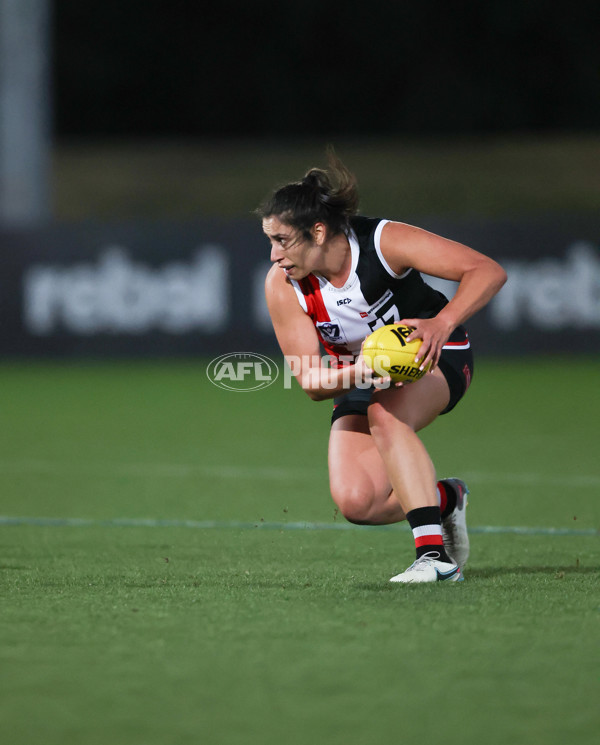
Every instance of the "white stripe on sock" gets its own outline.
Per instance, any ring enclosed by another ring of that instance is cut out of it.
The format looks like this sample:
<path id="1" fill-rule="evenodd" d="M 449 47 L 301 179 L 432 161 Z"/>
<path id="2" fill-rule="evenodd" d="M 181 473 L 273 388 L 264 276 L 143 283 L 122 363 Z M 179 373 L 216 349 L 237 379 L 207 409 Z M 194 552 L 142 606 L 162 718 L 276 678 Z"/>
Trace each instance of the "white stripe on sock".
<path id="1" fill-rule="evenodd" d="M 411 530 L 415 539 L 421 537 L 431 535 L 442 535 L 441 525 L 435 524 L 431 524 L 427 525 L 419 526 Z"/>

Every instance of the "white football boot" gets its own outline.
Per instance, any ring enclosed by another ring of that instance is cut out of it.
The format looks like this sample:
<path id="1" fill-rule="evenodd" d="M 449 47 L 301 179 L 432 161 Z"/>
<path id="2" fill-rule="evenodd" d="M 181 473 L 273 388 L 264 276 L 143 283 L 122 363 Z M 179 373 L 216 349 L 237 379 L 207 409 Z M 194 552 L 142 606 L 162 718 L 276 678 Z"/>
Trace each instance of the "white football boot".
<path id="1" fill-rule="evenodd" d="M 464 580 L 460 567 L 454 563 L 450 563 L 439 561 L 439 552 L 428 552 L 418 559 L 405 571 L 391 578 L 389 582 L 400 583 L 420 583 L 444 581 L 450 581 L 455 582 Z"/>
<path id="2" fill-rule="evenodd" d="M 470 546 L 466 522 L 467 497 L 469 490 L 464 482 L 456 478 L 442 479 L 443 484 L 447 485 L 456 493 L 457 501 L 454 510 L 441 522 L 444 547 L 449 557 L 462 568 L 468 561 Z"/>

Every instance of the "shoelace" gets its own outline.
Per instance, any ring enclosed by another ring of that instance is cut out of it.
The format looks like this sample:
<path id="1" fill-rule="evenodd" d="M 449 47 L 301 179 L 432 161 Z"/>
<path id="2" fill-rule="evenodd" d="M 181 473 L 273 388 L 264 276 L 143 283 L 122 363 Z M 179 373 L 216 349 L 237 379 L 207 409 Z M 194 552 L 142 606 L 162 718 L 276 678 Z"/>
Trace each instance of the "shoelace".
<path id="1" fill-rule="evenodd" d="M 424 571 L 427 567 L 430 561 L 439 560 L 440 556 L 439 552 L 428 552 L 423 555 L 413 562 L 410 568 L 419 571 Z"/>

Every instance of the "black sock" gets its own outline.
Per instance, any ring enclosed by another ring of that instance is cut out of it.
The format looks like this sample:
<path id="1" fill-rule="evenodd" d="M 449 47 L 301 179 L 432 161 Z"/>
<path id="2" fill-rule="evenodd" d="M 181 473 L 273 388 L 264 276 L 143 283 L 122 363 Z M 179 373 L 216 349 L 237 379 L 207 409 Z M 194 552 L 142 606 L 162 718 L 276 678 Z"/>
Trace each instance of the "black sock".
<path id="1" fill-rule="evenodd" d="M 455 509 L 457 502 L 457 495 L 453 486 L 446 480 L 441 480 L 437 482 L 437 487 L 440 493 L 441 505 L 442 512 L 441 513 L 441 518 L 444 519 Z"/>
<path id="2" fill-rule="evenodd" d="M 438 554 L 432 558 L 438 559 L 443 562 L 452 563 L 445 550 L 443 543 L 441 527 L 441 513 L 439 507 L 422 507 L 409 511 L 406 516 L 412 530 L 416 549 L 416 559 L 420 558 L 425 554 Z"/>

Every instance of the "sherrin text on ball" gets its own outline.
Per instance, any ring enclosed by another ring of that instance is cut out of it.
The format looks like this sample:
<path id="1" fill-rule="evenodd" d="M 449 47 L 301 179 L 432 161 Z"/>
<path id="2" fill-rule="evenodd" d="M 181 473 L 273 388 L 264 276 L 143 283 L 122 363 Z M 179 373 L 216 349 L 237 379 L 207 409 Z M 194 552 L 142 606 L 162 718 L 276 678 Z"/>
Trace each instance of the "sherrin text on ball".
<path id="1" fill-rule="evenodd" d="M 363 357 L 367 365 L 376 373 L 380 375 L 389 375 L 393 382 L 411 382 L 419 379 L 432 367 L 430 362 L 423 369 L 414 361 L 422 343 L 422 339 L 414 339 L 409 342 L 405 341 L 413 329 L 404 325 L 388 324 L 377 329 L 365 339 L 362 350 Z"/>

